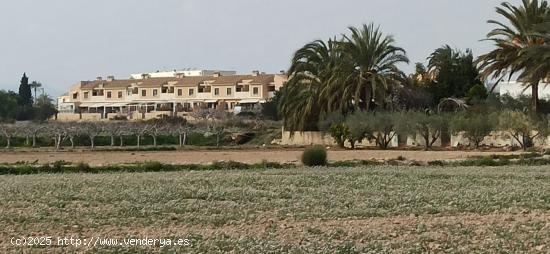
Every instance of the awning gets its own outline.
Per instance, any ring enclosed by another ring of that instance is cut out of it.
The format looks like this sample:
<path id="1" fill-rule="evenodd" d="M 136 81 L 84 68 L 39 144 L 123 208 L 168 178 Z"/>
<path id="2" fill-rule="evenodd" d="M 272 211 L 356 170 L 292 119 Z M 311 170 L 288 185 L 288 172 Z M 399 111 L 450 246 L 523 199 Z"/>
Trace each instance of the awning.
<path id="1" fill-rule="evenodd" d="M 217 100 L 204 100 L 205 103 L 216 103 L 219 101 Z"/>
<path id="2" fill-rule="evenodd" d="M 244 99 L 242 100 L 241 100 L 237 103 L 244 104 L 255 104 L 260 103 L 260 99 Z"/>
<path id="3" fill-rule="evenodd" d="M 83 103 L 79 105 L 79 107 L 84 108 L 96 108 L 108 106 L 108 104 L 102 103 Z"/>
<path id="4" fill-rule="evenodd" d="M 110 104 L 106 106 L 108 107 L 123 107 L 128 105 L 128 103 L 113 103 L 115 104 Z"/>

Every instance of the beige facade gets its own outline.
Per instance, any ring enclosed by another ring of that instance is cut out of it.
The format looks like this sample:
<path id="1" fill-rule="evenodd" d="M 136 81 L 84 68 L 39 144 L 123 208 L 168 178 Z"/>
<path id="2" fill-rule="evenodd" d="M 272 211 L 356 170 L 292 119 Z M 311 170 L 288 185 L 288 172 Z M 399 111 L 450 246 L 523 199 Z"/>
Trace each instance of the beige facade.
<path id="1" fill-rule="evenodd" d="M 58 109 L 62 117 L 57 119 L 74 119 L 77 114 L 79 119 L 84 114 L 99 114 L 101 119 L 109 119 L 117 116 L 121 117 L 147 119 L 155 115 L 165 114 L 178 115 L 182 113 L 189 112 L 198 107 L 219 108 L 236 113 L 254 108 L 259 104 L 264 103 L 274 96 L 274 92 L 279 90 L 283 86 L 287 79 L 286 75 L 272 74 L 261 74 L 257 72 L 251 75 L 241 75 L 221 76 L 217 74 L 210 76 L 193 77 L 151 78 L 118 80 L 110 76 L 105 80 L 99 78 L 93 81 L 82 81 L 72 87 L 69 92 L 58 98 Z"/>

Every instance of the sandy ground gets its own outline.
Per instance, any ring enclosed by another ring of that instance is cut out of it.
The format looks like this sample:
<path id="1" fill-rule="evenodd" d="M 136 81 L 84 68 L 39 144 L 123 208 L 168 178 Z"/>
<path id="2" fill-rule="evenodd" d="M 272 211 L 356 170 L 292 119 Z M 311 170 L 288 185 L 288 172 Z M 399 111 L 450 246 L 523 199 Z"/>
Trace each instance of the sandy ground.
<path id="1" fill-rule="evenodd" d="M 242 150 L 216 151 L 206 150 L 146 152 L 102 151 L 60 152 L 34 151 L 12 151 L 0 153 L 0 163 L 34 162 L 41 163 L 51 163 L 60 160 L 76 163 L 81 162 L 96 166 L 152 161 L 157 161 L 170 164 L 203 164 L 210 163 L 214 161 L 237 161 L 245 163 L 256 163 L 266 160 L 271 162 L 288 163 L 298 163 L 303 150 L 279 150 L 257 149 L 255 150 Z M 381 160 L 386 159 L 392 159 L 402 156 L 408 159 L 420 161 L 447 160 L 455 160 L 464 159 L 473 156 L 499 154 L 513 154 L 513 152 L 492 152 L 438 151 L 392 151 L 370 150 L 358 150 L 350 151 L 336 150 L 328 152 L 330 161 L 362 160 L 373 159 Z"/>

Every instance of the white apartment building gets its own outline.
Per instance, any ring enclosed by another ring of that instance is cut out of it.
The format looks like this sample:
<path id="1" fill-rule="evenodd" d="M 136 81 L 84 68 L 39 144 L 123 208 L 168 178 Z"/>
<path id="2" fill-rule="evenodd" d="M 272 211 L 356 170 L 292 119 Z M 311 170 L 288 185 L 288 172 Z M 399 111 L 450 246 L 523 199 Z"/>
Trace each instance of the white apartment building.
<path id="1" fill-rule="evenodd" d="M 527 96 L 531 96 L 532 92 L 530 87 L 526 89 L 524 83 L 516 81 L 510 81 L 508 82 L 503 82 L 499 83 L 499 94 L 502 96 L 507 94 L 513 97 L 513 98 L 517 98 L 523 95 Z M 544 99 L 550 99 L 550 83 L 539 83 L 539 98 Z"/>
<path id="2" fill-rule="evenodd" d="M 259 104 L 264 103 L 275 95 L 288 79 L 285 74 L 263 74 L 255 70 L 251 75 L 234 75 L 224 76 L 217 73 L 210 76 L 186 76 L 182 74 L 175 77 L 169 77 L 157 78 L 144 75 L 142 79 L 128 79 L 118 80 L 111 76 L 106 79 L 100 78 L 93 81 L 82 81 L 76 84 L 65 94 L 58 98 L 58 120 L 93 120 L 110 119 L 116 117 L 124 117 L 128 119 L 149 119 L 164 115 L 175 115 L 184 116 L 198 107 L 222 109 L 231 112 L 236 112 L 255 108 Z"/>
<path id="3" fill-rule="evenodd" d="M 217 73 L 223 76 L 227 76 L 236 75 L 236 71 L 213 70 L 197 69 L 187 68 L 187 69 L 168 71 L 161 71 L 146 73 L 131 74 L 130 79 L 143 79 L 144 77 L 155 78 L 167 78 L 180 76 L 191 77 L 207 76 L 211 76 Z"/>

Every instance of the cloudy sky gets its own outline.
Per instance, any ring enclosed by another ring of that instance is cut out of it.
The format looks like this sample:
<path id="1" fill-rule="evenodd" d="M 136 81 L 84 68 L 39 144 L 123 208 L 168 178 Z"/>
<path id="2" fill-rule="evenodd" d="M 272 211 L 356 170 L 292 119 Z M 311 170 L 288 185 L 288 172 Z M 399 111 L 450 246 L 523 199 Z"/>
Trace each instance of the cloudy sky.
<path id="1" fill-rule="evenodd" d="M 432 50 L 443 44 L 448 44 L 460 48 L 472 48 L 475 54 L 481 54 L 491 48 L 490 42 L 479 42 L 491 28 L 485 21 L 496 17 L 494 10 L 501 0 L 290 0 L 50 0 L 46 1 L 26 0 L 2 0 L 0 11 L 0 89 L 16 90 L 22 73 L 27 72 L 31 80 L 41 81 L 51 95 L 57 96 L 77 81 L 93 79 L 98 76 L 114 75 L 118 78 L 127 78 L 130 73 L 178 69 L 187 67 L 228 69 L 246 73 L 256 69 L 267 72 L 277 72 L 288 67 L 289 59 L 293 52 L 305 43 L 315 39 L 324 39 L 347 32 L 347 27 L 372 22 L 380 25 L 385 33 L 394 35 L 399 45 L 406 49 L 412 62 L 423 62 Z M 408 73 L 413 69 L 412 65 L 403 67 Z"/>

